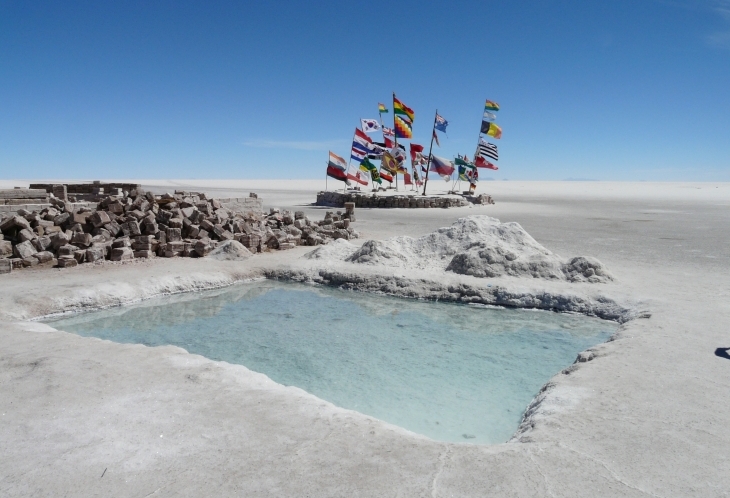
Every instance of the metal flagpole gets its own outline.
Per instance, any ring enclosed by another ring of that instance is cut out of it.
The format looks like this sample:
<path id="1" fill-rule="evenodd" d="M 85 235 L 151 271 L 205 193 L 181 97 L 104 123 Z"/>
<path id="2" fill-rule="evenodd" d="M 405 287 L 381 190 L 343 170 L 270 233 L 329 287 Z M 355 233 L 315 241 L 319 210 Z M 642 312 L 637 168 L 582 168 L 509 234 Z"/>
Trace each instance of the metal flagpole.
<path id="1" fill-rule="evenodd" d="M 394 107 L 393 112 L 394 120 L 393 118 L 394 130 L 393 128 L 394 134 L 394 151 L 396 151 L 396 153 L 398 148 L 397 135 L 397 131 L 395 123 L 395 119 L 396 114 L 395 111 L 395 107 L 393 106 Z M 394 174 L 395 175 L 396 183 L 396 191 L 398 191 L 398 172 L 396 167 L 396 170 Z M 395 94 L 393 91 L 393 102 L 395 99 Z"/>
<path id="2" fill-rule="evenodd" d="M 424 184 L 424 189 L 422 195 L 426 196 L 426 190 L 432 156 L 432 148 L 434 139 L 435 129 L 436 120 L 438 115 L 438 110 L 436 109 L 435 113 L 434 122 L 432 130 L 432 135 L 429 149 L 429 153 L 428 157 L 426 174 Z"/>

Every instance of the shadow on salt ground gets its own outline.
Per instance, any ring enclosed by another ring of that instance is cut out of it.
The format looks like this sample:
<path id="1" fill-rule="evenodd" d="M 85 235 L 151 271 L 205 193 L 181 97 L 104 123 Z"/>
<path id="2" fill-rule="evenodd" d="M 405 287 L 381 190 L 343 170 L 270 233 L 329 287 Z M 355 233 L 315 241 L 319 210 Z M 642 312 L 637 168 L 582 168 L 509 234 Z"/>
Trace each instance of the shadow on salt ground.
<path id="1" fill-rule="evenodd" d="M 727 350 L 730 350 L 730 348 L 717 348 L 715 351 L 715 355 L 722 358 L 730 359 L 730 355 Z"/>

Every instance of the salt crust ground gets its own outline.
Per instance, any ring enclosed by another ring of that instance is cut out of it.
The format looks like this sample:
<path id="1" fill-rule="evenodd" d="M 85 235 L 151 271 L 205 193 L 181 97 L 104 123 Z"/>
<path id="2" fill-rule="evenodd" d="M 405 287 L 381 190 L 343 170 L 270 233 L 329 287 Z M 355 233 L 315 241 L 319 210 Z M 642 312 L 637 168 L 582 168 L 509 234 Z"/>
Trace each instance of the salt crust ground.
<path id="1" fill-rule="evenodd" d="M 513 442 L 489 447 L 437 443 L 350 411 L 340 409 L 296 389 L 281 386 L 242 367 L 213 362 L 172 347 L 148 348 L 78 337 L 23 319 L 64 309 L 111 305 L 156 294 L 219 286 L 273 272 L 315 272 L 311 260 L 297 259 L 306 249 L 233 261 L 157 261 L 53 271 L 32 270 L 1 277 L 0 430 L 4 458 L 0 459 L 0 494 L 6 496 L 49 495 L 131 495 L 366 496 L 727 496 L 730 465 L 727 402 L 730 361 L 713 355 L 716 348 L 730 346 L 725 330 L 730 314 L 729 186 L 725 184 L 645 185 L 493 182 L 497 206 L 418 213 L 406 210 L 357 212 L 362 235 L 378 239 L 394 235 L 419 236 L 471 213 L 518 221 L 542 244 L 564 255 L 591 254 L 603 261 L 619 280 L 604 284 L 573 284 L 506 277 L 489 279 L 454 274 L 440 285 L 499 286 L 516 295 L 573 293 L 596 303 L 602 295 L 627 310 L 651 308 L 652 317 L 626 322 L 612 341 L 583 354 L 580 362 L 555 376 L 534 403 Z M 386 285 L 422 287 L 429 271 L 405 268 L 379 272 Z M 298 207 L 310 192 L 298 186 L 271 197 L 283 207 Z"/>

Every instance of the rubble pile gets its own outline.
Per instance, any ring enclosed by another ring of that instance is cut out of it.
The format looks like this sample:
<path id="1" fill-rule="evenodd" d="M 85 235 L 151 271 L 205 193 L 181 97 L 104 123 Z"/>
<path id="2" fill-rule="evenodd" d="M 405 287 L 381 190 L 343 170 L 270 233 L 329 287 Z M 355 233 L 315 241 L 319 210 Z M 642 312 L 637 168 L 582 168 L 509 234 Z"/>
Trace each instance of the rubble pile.
<path id="1" fill-rule="evenodd" d="M 218 200 L 209 198 L 203 193 L 184 192 L 172 194 L 155 195 L 140 188 L 103 197 L 95 208 L 77 206 L 66 200 L 50 195 L 50 205 L 39 211 L 20 209 L 13 213 L 0 213 L 0 273 L 41 264 L 63 268 L 105 260 L 118 261 L 155 257 L 204 257 L 225 241 L 235 240 L 252 252 L 290 249 L 298 245 L 316 246 L 337 239 L 355 239 L 359 236 L 350 223 L 355 220 L 353 203 L 347 203 L 345 212 L 327 212 L 323 221 L 309 220 L 302 211 L 293 212 L 274 208 L 266 216 L 260 208 L 247 210 L 227 208 Z"/>

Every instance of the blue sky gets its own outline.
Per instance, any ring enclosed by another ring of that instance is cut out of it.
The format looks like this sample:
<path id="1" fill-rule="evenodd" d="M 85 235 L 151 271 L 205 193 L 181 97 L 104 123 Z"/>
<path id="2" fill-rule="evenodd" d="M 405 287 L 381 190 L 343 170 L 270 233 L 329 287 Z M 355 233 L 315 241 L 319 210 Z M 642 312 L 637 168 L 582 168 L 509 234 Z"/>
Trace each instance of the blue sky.
<path id="1" fill-rule="evenodd" d="M 663 0 L 475 2 L 181 2 L 25 2 L 0 0 L 0 178 L 323 178 L 328 149 L 346 157 L 358 118 L 377 118 L 377 102 L 390 103 L 392 91 L 416 112 L 414 141 L 428 145 L 435 108 L 451 123 L 436 154 L 447 157 L 474 151 L 485 98 L 500 102 L 500 171 L 488 174 L 496 179 L 705 180 L 730 181 L 730 0 Z"/>

